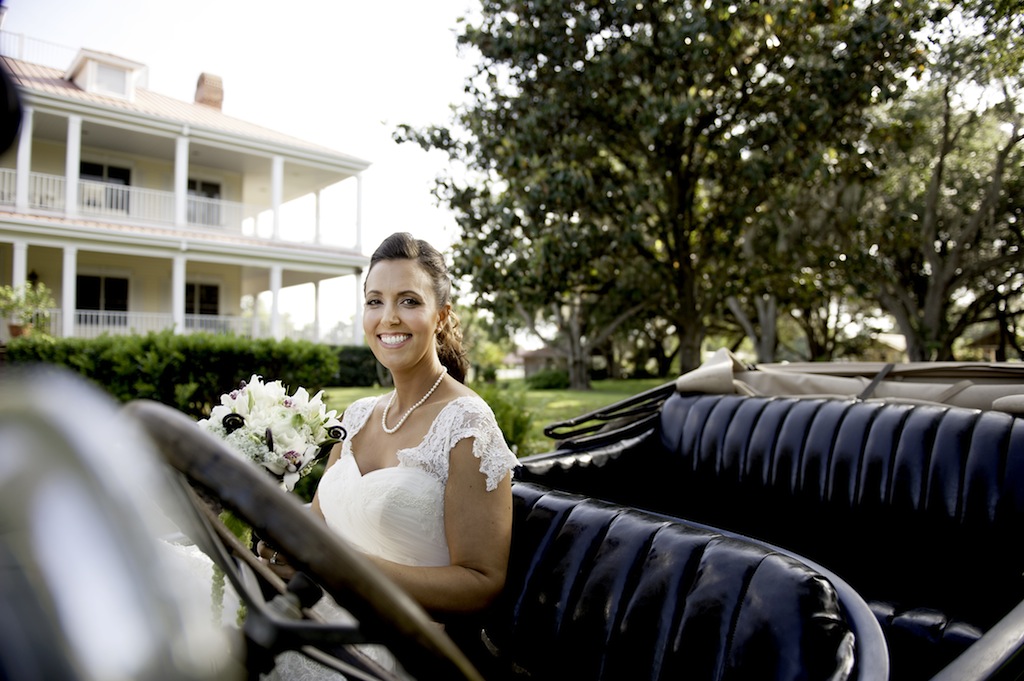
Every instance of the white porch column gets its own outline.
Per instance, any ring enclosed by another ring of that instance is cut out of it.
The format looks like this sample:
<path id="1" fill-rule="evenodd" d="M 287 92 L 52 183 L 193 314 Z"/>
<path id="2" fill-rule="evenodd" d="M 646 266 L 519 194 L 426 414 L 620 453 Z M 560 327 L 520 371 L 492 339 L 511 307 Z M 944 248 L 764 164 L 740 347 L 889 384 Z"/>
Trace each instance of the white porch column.
<path id="1" fill-rule="evenodd" d="M 313 282 L 314 288 L 314 309 L 313 332 L 313 341 L 318 343 L 321 339 L 321 329 L 320 306 L 320 286 L 321 282 L 318 280 Z"/>
<path id="2" fill-rule="evenodd" d="M 315 228 L 314 243 L 318 244 L 322 243 L 321 218 L 322 190 L 317 190 L 314 195 L 315 203 Z"/>
<path id="3" fill-rule="evenodd" d="M 356 176 L 356 218 L 355 223 L 356 229 L 354 249 L 358 252 L 362 252 L 362 210 L 363 178 L 361 173 Z M 359 307 L 361 310 L 361 301 Z"/>
<path id="4" fill-rule="evenodd" d="M 283 331 L 279 311 L 279 299 L 282 282 L 282 267 L 279 265 L 273 265 L 270 270 L 271 309 L 270 314 L 270 320 L 271 334 L 274 339 L 281 340 L 283 337 Z"/>
<path id="5" fill-rule="evenodd" d="M 27 276 L 27 255 L 28 245 L 26 241 L 13 241 L 12 274 L 11 286 L 17 288 L 25 284 Z"/>
<path id="6" fill-rule="evenodd" d="M 189 163 L 189 145 L 188 128 L 186 127 L 184 134 L 176 138 L 175 151 L 174 182 L 174 219 L 176 227 L 184 227 L 187 223 L 187 203 L 188 199 L 187 186 Z"/>
<path id="7" fill-rule="evenodd" d="M 61 309 L 62 309 L 61 320 L 62 324 L 61 337 L 69 338 L 74 336 L 75 322 L 75 312 L 77 305 L 76 293 L 77 273 L 77 248 L 73 246 L 68 246 L 63 249 L 62 282 Z"/>
<path id="8" fill-rule="evenodd" d="M 11 245 L 13 246 L 12 261 L 12 279 L 11 284 L 15 289 L 21 286 L 26 282 L 27 260 L 27 243 L 23 241 L 16 241 Z M 2 322 L 7 322 L 11 319 L 3 319 Z"/>
<path id="9" fill-rule="evenodd" d="M 353 316 L 352 343 L 357 346 L 365 344 L 362 328 L 363 294 L 361 286 L 361 270 L 357 270 L 353 277 L 355 282 L 354 289 L 354 294 L 355 312 Z"/>
<path id="10" fill-rule="evenodd" d="M 23 212 L 28 211 L 31 165 L 32 138 L 33 132 L 33 109 L 29 107 L 24 107 L 17 149 L 15 200 L 16 210 Z"/>
<path id="11" fill-rule="evenodd" d="M 273 225 L 272 238 L 276 240 L 280 238 L 280 207 L 282 202 L 283 192 L 283 171 L 284 159 L 280 156 L 274 156 L 272 160 L 271 177 L 271 197 L 273 216 Z"/>
<path id="12" fill-rule="evenodd" d="M 176 254 L 173 259 L 172 268 L 172 296 L 171 300 L 172 308 L 173 331 L 176 335 L 185 332 L 185 303 L 186 269 L 187 260 L 185 254 Z"/>
<path id="13" fill-rule="evenodd" d="M 68 117 L 68 125 L 66 151 L 65 188 L 65 213 L 69 216 L 75 216 L 78 212 L 78 186 L 80 174 L 81 152 L 81 142 L 82 120 L 80 116 L 72 115 Z"/>

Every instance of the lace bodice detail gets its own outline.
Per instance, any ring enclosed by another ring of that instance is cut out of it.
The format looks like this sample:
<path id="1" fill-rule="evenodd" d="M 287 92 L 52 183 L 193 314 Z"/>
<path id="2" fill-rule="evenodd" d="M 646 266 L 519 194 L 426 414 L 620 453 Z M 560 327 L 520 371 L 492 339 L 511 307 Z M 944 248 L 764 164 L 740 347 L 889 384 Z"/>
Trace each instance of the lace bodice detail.
<path id="1" fill-rule="evenodd" d="M 486 487 L 490 492 L 519 462 L 509 449 L 488 405 L 480 397 L 464 395 L 445 404 L 418 445 L 398 451 L 399 465 L 361 474 L 352 452 L 352 439 L 367 422 L 380 398 L 371 397 L 356 401 L 346 409 L 341 422 L 348 433 L 337 462 L 326 471 L 318 488 L 318 500 L 328 526 L 365 552 L 408 565 L 444 565 L 450 563 L 444 527 L 444 492 L 448 480 L 449 458 L 453 447 L 463 439 L 473 438 L 473 452 L 486 479 Z"/>
<path id="2" fill-rule="evenodd" d="M 480 462 L 480 471 L 485 474 L 487 490 L 492 491 L 508 472 L 518 464 L 516 457 L 507 447 L 502 433 L 498 427 L 492 411 L 485 401 L 475 396 L 464 396 L 448 402 L 436 417 L 424 439 L 416 447 L 398 450 L 400 465 L 420 468 L 433 476 L 444 486 L 447 482 L 450 450 L 460 441 L 467 438 L 474 438 L 473 453 Z M 351 451 L 351 439 L 364 426 L 377 403 L 383 397 L 369 397 L 358 400 L 348 407 L 343 416 L 343 424 L 349 434 L 343 446 L 342 455 Z"/>

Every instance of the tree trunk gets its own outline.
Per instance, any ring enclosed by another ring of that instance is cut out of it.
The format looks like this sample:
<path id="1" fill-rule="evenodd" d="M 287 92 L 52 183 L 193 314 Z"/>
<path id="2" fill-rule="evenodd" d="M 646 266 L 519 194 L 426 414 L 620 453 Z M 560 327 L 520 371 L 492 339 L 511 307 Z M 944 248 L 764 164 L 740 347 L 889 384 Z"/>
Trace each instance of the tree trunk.
<path id="1" fill-rule="evenodd" d="M 659 378 L 667 377 L 671 370 L 672 361 L 674 357 L 674 353 L 668 353 L 664 351 L 664 349 L 659 347 L 659 350 L 656 357 L 657 367 L 657 374 Z"/>
<path id="2" fill-rule="evenodd" d="M 618 354 L 613 343 L 609 343 L 608 348 L 605 354 L 608 370 L 608 379 L 620 379 L 622 376 L 622 369 L 620 365 Z"/>
<path id="3" fill-rule="evenodd" d="M 744 310 L 738 298 L 730 295 L 727 299 L 727 305 L 748 338 L 755 348 L 758 363 L 769 363 L 775 361 L 775 352 L 777 345 L 777 303 L 774 295 L 770 295 L 754 300 L 757 316 L 756 324 Z"/>
<path id="4" fill-rule="evenodd" d="M 760 342 L 756 345 L 757 349 L 758 363 L 770 363 L 775 361 L 775 351 L 777 347 L 777 301 L 774 295 L 770 294 L 755 300 L 755 305 L 757 309 L 761 332 Z"/>
<path id="5" fill-rule="evenodd" d="M 571 307 L 567 316 L 567 336 L 565 340 L 566 346 L 569 350 L 567 354 L 570 389 L 577 390 L 590 390 L 588 363 L 589 365 L 589 345 L 584 345 L 582 338 L 581 325 L 581 318 L 582 312 L 579 304 Z"/>
<path id="6" fill-rule="evenodd" d="M 591 387 L 589 377 L 589 371 L 588 364 L 583 357 L 577 356 L 569 364 L 569 369 L 570 389 L 577 390 L 590 390 Z"/>
<path id="7" fill-rule="evenodd" d="M 679 323 L 679 341 L 680 373 L 685 373 L 700 366 L 702 362 L 702 345 L 704 333 L 702 325 L 692 323 Z"/>
<path id="8" fill-rule="evenodd" d="M 685 373 L 698 367 L 702 362 L 702 344 L 704 339 L 705 327 L 699 291 L 699 277 L 695 271 L 689 257 L 679 257 L 675 283 L 678 301 L 673 320 L 678 330 L 679 343 L 680 373 Z M 677 244 L 685 240 L 681 232 L 677 239 Z M 692 187 L 687 185 L 688 189 L 679 196 L 684 196 L 686 192 L 692 192 Z"/>
<path id="9" fill-rule="evenodd" d="M 927 355 L 926 344 L 924 339 L 918 337 L 918 334 L 913 330 L 908 330 L 904 329 L 903 333 L 906 343 L 906 351 L 907 360 L 911 362 L 920 361 L 929 361 L 930 359 Z"/>

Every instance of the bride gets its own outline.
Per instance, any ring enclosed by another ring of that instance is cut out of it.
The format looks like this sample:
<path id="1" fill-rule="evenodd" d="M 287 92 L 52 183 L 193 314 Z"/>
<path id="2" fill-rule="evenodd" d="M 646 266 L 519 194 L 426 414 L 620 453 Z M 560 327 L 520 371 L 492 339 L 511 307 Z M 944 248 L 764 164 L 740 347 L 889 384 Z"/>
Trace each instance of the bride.
<path id="1" fill-rule="evenodd" d="M 398 232 L 387 238 L 372 256 L 364 287 L 363 333 L 375 356 L 393 374 L 395 390 L 387 395 L 357 400 L 344 412 L 342 424 L 349 436 L 332 450 L 311 506 L 312 511 L 432 614 L 472 612 L 483 608 L 500 593 L 505 581 L 512 527 L 511 471 L 517 464 L 487 404 L 463 383 L 468 366 L 457 319 L 451 305 L 451 283 L 442 255 L 426 242 Z M 271 679 L 338 678 L 336 673 L 295 652 L 280 655 Z M 286 581 L 293 573 L 285 557 L 261 542 L 258 548 L 261 558 Z"/>

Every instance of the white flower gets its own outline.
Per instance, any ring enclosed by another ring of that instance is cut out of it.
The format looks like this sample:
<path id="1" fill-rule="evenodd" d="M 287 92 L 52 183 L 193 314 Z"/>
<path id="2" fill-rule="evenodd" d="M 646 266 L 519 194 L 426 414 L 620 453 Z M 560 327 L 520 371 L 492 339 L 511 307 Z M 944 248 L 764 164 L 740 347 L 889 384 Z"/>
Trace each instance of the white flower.
<path id="1" fill-rule="evenodd" d="M 260 376 L 255 374 L 238 388 L 222 395 L 220 404 L 212 408 L 210 418 L 199 421 L 199 426 L 213 435 L 225 441 L 239 456 L 262 466 L 279 478 L 283 488 L 290 491 L 298 480 L 312 470 L 312 464 L 324 446 L 336 442 L 344 437 L 335 409 L 328 411 L 322 399 L 323 391 L 310 398 L 306 390 L 300 386 L 290 397 L 280 380 L 265 384 Z"/>

